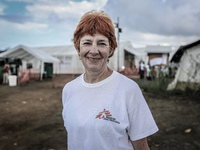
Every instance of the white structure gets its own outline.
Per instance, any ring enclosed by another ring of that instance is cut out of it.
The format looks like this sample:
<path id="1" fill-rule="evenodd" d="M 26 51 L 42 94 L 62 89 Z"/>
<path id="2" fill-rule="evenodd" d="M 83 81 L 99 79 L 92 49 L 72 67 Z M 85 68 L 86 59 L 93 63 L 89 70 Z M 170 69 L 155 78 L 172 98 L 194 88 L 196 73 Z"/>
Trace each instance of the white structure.
<path id="1" fill-rule="evenodd" d="M 169 54 L 171 53 L 172 49 L 172 47 L 171 46 L 167 46 L 153 45 L 147 45 L 145 49 L 146 54 L 147 53 L 149 61 L 148 61 L 150 66 L 162 65 L 167 66 L 168 66 L 169 62 Z"/>
<path id="2" fill-rule="evenodd" d="M 50 55 L 59 59 L 60 60 L 59 64 L 58 73 L 61 74 L 79 74 L 84 72 L 84 68 L 80 60 L 77 52 L 73 45 L 68 45 L 70 46 L 57 46 L 45 47 L 41 47 L 33 48 L 42 51 Z M 125 63 L 125 54 L 126 52 L 130 53 L 130 55 L 134 56 L 134 60 L 132 60 L 136 66 L 137 67 L 139 67 L 139 61 L 142 59 L 146 59 L 147 57 L 145 53 L 141 53 L 139 52 L 134 48 L 130 42 L 120 42 L 119 47 L 120 52 L 119 53 L 119 68 L 126 66 Z M 118 47 L 115 51 L 114 55 L 111 57 L 108 63 L 108 66 L 113 69 L 116 70 L 118 69 Z"/>
<path id="3" fill-rule="evenodd" d="M 181 46 L 172 58 L 171 62 L 175 62 L 178 63 L 179 61 L 179 67 L 174 80 L 171 84 L 168 85 L 168 90 L 171 90 L 177 87 L 177 83 L 179 82 L 184 83 L 200 83 L 200 40 L 199 40 L 195 42 L 184 46 Z"/>
<path id="4" fill-rule="evenodd" d="M 139 66 L 139 61 L 141 60 L 145 60 L 143 61 L 147 60 L 147 56 L 144 52 L 137 49 L 133 47 L 131 43 L 128 41 L 124 42 L 120 42 L 119 45 L 119 54 L 118 51 L 118 47 L 116 50 L 113 57 L 111 57 L 109 63 L 109 67 L 111 67 L 113 69 L 117 70 L 118 66 L 120 69 L 126 67 L 130 67 L 130 64 L 127 63 L 127 61 L 132 61 L 129 63 L 133 63 L 133 66 L 134 64 L 137 69 Z M 119 55 L 119 67 L 118 64 L 118 53 Z"/>
<path id="5" fill-rule="evenodd" d="M 31 70 L 38 70 L 41 74 L 41 76 L 44 72 L 44 64 L 47 63 L 53 63 L 53 73 L 56 74 L 80 74 L 84 72 L 84 68 L 75 48 L 74 49 L 74 45 L 62 46 L 39 47 L 29 47 L 21 45 L 19 45 L 14 48 L 4 52 L 0 54 L 0 58 L 8 58 L 21 59 L 22 61 L 22 69 L 26 69 L 26 67 L 27 63 L 31 63 L 33 65 L 33 69 Z M 139 68 L 139 62 L 142 61 L 146 64 L 148 63 L 148 57 L 147 53 L 149 49 L 150 45 L 144 48 L 134 48 L 130 42 L 128 41 L 124 41 L 126 42 L 120 42 L 119 45 L 119 54 L 118 52 L 118 48 L 116 48 L 114 55 L 109 59 L 108 66 L 111 68 L 115 70 L 126 68 L 132 68 L 134 67 Z M 154 49 L 153 50 L 155 54 L 159 50 L 161 50 L 163 54 L 163 47 L 159 46 L 155 46 L 150 48 Z"/>
<path id="6" fill-rule="evenodd" d="M 53 57 L 50 55 L 36 49 L 21 45 L 15 47 L 0 54 L 0 58 L 20 59 L 21 59 L 22 63 L 21 70 L 24 71 L 27 69 L 27 64 L 31 64 L 33 68 L 32 71 L 33 72 L 34 72 L 40 73 L 41 81 L 44 71 L 44 64 L 47 63 L 52 63 L 53 65 L 53 72 L 56 73 L 57 73 L 58 69 L 57 71 L 59 61 L 57 58 Z"/>
<path id="7" fill-rule="evenodd" d="M 34 48 L 40 51 L 44 52 L 58 59 L 59 59 L 59 65 L 57 70 L 58 70 L 57 74 L 78 74 L 83 73 L 84 69 L 82 64 L 80 60 L 77 52 L 73 45 L 68 45 L 70 46 L 58 46 L 44 47 L 40 47 Z"/>

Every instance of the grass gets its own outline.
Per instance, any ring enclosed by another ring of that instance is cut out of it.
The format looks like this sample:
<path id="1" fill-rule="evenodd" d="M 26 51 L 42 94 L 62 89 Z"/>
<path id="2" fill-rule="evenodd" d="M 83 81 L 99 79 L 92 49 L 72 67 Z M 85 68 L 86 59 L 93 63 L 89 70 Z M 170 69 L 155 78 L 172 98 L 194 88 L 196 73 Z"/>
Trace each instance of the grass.
<path id="1" fill-rule="evenodd" d="M 140 87 L 140 88 L 146 92 L 164 92 L 168 91 L 166 90 L 168 85 L 172 80 L 173 79 L 165 78 L 157 78 L 154 80 L 138 79 L 134 79 L 134 80 Z"/>
<path id="2" fill-rule="evenodd" d="M 156 80 L 152 80 L 140 79 L 133 79 L 140 87 L 143 90 L 141 91 L 152 93 L 156 93 L 160 95 L 177 95 L 186 96 L 191 98 L 195 100 L 199 100 L 200 102 L 200 88 L 196 89 L 193 89 L 189 87 L 191 86 L 186 86 L 185 91 L 176 89 L 169 91 L 167 89 L 168 84 L 172 82 L 173 80 L 174 79 L 163 77 L 159 78 L 154 79 Z"/>

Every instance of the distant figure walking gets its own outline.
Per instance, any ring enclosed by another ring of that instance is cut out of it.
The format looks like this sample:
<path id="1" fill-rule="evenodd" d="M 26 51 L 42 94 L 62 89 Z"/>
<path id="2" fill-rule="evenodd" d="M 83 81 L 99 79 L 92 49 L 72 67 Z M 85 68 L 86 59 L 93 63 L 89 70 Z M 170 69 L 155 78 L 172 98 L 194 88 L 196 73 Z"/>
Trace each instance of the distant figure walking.
<path id="1" fill-rule="evenodd" d="M 155 80 L 155 67 L 154 66 L 150 66 L 150 74 L 151 80 Z"/>
<path id="2" fill-rule="evenodd" d="M 9 69 L 9 65 L 7 64 L 5 64 L 3 68 L 3 84 L 8 84 L 9 80 L 8 82 Z"/>
<path id="3" fill-rule="evenodd" d="M 146 66 L 146 76 L 147 80 L 151 80 L 150 75 L 150 69 L 148 63 Z"/>
<path id="4" fill-rule="evenodd" d="M 0 64 L 0 84 L 4 83 L 3 82 L 3 65 Z"/>
<path id="5" fill-rule="evenodd" d="M 144 62 L 142 60 L 140 63 L 139 69 L 140 79 L 143 79 L 144 77 Z"/>

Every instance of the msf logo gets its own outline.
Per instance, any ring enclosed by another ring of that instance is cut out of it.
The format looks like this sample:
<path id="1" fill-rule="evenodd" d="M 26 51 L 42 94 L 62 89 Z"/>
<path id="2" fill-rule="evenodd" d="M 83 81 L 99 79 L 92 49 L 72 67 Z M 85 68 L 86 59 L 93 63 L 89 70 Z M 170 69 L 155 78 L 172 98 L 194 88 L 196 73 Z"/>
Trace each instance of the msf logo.
<path id="1" fill-rule="evenodd" d="M 114 122 L 120 124 L 120 122 L 116 121 L 116 119 L 112 117 L 110 116 L 112 116 L 110 112 L 109 111 L 109 110 L 104 109 L 103 111 L 99 113 L 96 117 L 97 118 L 109 121 Z"/>
<path id="2" fill-rule="evenodd" d="M 96 117 L 97 118 L 102 119 L 107 117 L 105 116 L 110 116 L 108 117 L 112 116 L 109 111 L 108 112 L 105 108 L 103 111 L 99 113 Z"/>

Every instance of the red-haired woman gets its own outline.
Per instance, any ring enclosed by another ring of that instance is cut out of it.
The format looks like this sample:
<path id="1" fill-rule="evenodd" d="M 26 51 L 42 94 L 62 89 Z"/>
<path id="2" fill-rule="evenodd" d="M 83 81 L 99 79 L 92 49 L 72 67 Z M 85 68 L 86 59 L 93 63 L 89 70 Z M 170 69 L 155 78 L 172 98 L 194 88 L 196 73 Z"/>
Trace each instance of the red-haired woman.
<path id="1" fill-rule="evenodd" d="M 134 81 L 122 75 L 108 67 L 109 59 L 113 55 L 117 45 L 114 26 L 109 16 L 104 12 L 90 11 L 82 17 L 74 33 L 74 37 L 73 39 L 74 45 L 85 68 L 85 73 L 65 85 L 62 96 L 63 107 L 63 111 L 62 113 L 65 125 L 68 135 L 68 150 L 141 150 L 147 150 L 149 149 L 147 141 L 147 137 L 159 131 L 140 89 Z"/>

